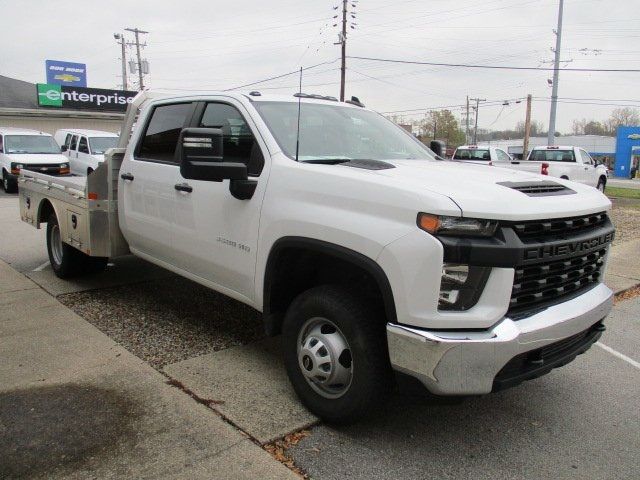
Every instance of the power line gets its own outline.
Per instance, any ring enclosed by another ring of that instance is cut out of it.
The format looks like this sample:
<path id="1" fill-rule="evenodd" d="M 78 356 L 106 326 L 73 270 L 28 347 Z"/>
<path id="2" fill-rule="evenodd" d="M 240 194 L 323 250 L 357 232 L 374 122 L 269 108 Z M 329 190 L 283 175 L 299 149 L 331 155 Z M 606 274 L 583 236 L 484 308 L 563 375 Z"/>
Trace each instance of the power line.
<path id="1" fill-rule="evenodd" d="M 515 70 L 548 71 L 554 71 L 554 68 L 542 67 L 528 67 L 514 66 L 492 65 L 460 64 L 433 62 L 403 60 L 356 56 L 347 56 L 347 58 L 354 59 L 383 62 L 389 63 L 408 64 L 451 67 L 484 69 Z M 613 72 L 636 73 L 640 73 L 640 69 L 602 69 L 580 68 L 561 68 L 560 71 L 591 72 Z"/>
<path id="2" fill-rule="evenodd" d="M 299 74 L 302 70 L 303 71 L 315 68 L 322 65 L 332 64 L 340 59 L 333 59 L 335 60 L 320 63 L 310 66 L 306 67 L 283 74 L 271 77 L 253 82 L 230 88 L 223 90 L 224 91 L 230 91 L 239 89 L 263 83 L 295 74 Z"/>

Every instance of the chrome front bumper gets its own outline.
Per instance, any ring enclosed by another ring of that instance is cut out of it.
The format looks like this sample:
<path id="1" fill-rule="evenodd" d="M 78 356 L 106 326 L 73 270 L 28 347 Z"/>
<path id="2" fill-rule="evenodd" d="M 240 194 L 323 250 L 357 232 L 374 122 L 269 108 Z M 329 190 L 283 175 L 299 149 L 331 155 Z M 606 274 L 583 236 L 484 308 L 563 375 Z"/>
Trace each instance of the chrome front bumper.
<path id="1" fill-rule="evenodd" d="M 394 369 L 414 377 L 421 381 L 430 392 L 439 395 L 470 395 L 485 394 L 492 391 L 494 379 L 503 367 L 517 355 L 549 345 L 587 330 L 606 316 L 611 309 L 613 302 L 613 292 L 602 283 L 576 298 L 551 307 L 529 317 L 515 321 L 506 317 L 488 330 L 478 331 L 430 331 L 394 324 L 386 324 L 390 359 Z"/>

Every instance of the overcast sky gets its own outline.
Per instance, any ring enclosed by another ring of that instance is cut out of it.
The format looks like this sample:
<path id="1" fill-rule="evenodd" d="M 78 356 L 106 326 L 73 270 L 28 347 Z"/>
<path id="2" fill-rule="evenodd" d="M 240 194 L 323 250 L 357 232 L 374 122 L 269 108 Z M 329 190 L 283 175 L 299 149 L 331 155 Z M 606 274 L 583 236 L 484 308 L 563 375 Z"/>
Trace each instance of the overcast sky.
<path id="1" fill-rule="evenodd" d="M 45 58 L 87 63 L 89 87 L 115 88 L 120 82 L 120 49 L 112 35 L 130 26 L 149 31 L 144 55 L 152 70 L 146 81 L 151 88 L 193 89 L 226 89 L 324 62 L 332 62 L 304 72 L 303 91 L 339 96 L 338 27 L 333 27 L 338 0 L 203 1 L 136 0 L 99 2 L 91 0 L 0 0 L 3 21 L 0 30 L 0 74 L 33 82 L 45 82 Z M 559 0 L 358 0 L 354 9 L 356 29 L 349 29 L 348 55 L 437 62 L 537 67 L 552 59 Z M 533 118 L 548 126 L 551 71 L 486 70 L 394 64 L 348 59 L 347 96 L 356 95 L 368 106 L 382 112 L 464 104 L 466 95 L 497 101 L 524 97 L 529 93 L 538 98 L 533 104 Z M 564 65 L 573 68 L 640 69 L 640 0 L 565 0 L 562 59 L 573 61 Z M 573 118 L 607 119 L 615 104 L 640 106 L 640 73 L 564 72 L 560 76 L 557 130 L 569 133 Z M 512 101 L 505 107 L 498 102 L 480 109 L 479 127 L 494 129 L 510 128 L 524 118 L 525 106 Z M 249 88 L 288 95 L 297 91 L 297 76 L 290 76 Z M 454 107 L 453 112 L 459 116 L 463 109 Z"/>

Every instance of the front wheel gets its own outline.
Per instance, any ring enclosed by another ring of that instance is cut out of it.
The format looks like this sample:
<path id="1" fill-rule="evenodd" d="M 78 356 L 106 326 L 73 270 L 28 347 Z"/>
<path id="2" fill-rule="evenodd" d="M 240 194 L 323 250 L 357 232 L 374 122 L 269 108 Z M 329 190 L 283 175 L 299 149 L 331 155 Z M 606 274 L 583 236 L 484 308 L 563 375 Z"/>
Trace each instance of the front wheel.
<path id="1" fill-rule="evenodd" d="M 3 190 L 7 193 L 16 193 L 17 191 L 17 183 L 15 179 L 12 179 L 6 170 L 3 170 L 3 175 L 2 182 Z"/>
<path id="2" fill-rule="evenodd" d="M 368 302 L 340 287 L 334 286 L 321 286 L 309 290 L 299 295 L 288 309 L 283 325 L 283 342 L 285 366 L 294 389 L 305 406 L 313 413 L 325 421 L 333 423 L 352 423 L 372 412 L 391 390 L 392 376 L 386 340 L 386 326 L 382 315 Z"/>
<path id="3" fill-rule="evenodd" d="M 60 226 L 56 214 L 52 213 L 49 218 L 47 224 L 47 247 L 50 263 L 55 274 L 60 278 L 71 278 L 82 274 L 98 272 L 102 271 L 106 268 L 108 259 L 103 257 L 92 257 L 83 253 L 62 241 L 62 236 Z"/>
<path id="4" fill-rule="evenodd" d="M 601 191 L 603 194 L 605 191 L 606 183 L 606 179 L 605 179 L 602 177 L 600 177 L 599 181 L 598 179 L 597 189 Z"/>

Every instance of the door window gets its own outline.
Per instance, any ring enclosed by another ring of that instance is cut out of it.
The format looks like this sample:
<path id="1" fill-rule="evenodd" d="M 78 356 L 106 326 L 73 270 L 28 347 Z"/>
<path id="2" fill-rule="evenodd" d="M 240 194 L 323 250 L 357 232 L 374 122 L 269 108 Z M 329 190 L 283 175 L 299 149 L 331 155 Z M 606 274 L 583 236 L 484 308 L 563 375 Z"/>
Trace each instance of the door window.
<path id="1" fill-rule="evenodd" d="M 594 163 L 593 159 L 590 156 L 585 150 L 580 149 L 580 153 L 582 158 L 583 163 L 586 165 L 593 165 Z"/>
<path id="2" fill-rule="evenodd" d="M 77 149 L 77 145 L 78 139 L 77 135 L 73 135 L 70 142 L 70 146 L 69 149 L 74 151 Z"/>
<path id="3" fill-rule="evenodd" d="M 66 136 L 64 144 L 64 146 L 66 146 L 68 150 L 69 149 L 71 141 L 72 135 L 73 134 L 68 133 Z"/>
<path id="4" fill-rule="evenodd" d="M 496 150 L 497 158 L 499 161 L 503 161 L 507 162 L 512 160 L 511 159 L 509 155 L 505 152 L 503 150 L 497 149 Z"/>
<path id="5" fill-rule="evenodd" d="M 175 154 L 181 130 L 186 126 L 191 115 L 192 107 L 192 103 L 174 104 L 157 106 L 152 113 L 144 134 L 138 148 L 137 156 L 144 160 L 156 161 L 174 163 L 178 163 Z"/>
<path id="6" fill-rule="evenodd" d="M 3 151 L 3 138 L 1 134 L 0 137 L 0 153 L 3 153 L 4 149 Z"/>
<path id="7" fill-rule="evenodd" d="M 90 154 L 89 150 L 87 138 L 83 136 L 80 139 L 78 147 L 78 152 L 83 153 Z"/>
<path id="8" fill-rule="evenodd" d="M 264 159 L 260 148 L 249 126 L 240 112 L 233 106 L 221 103 L 209 103 L 206 107 L 199 125 L 201 127 L 222 129 L 223 138 L 223 161 L 247 164 L 247 171 L 249 175 L 258 176 L 264 165 Z"/>

